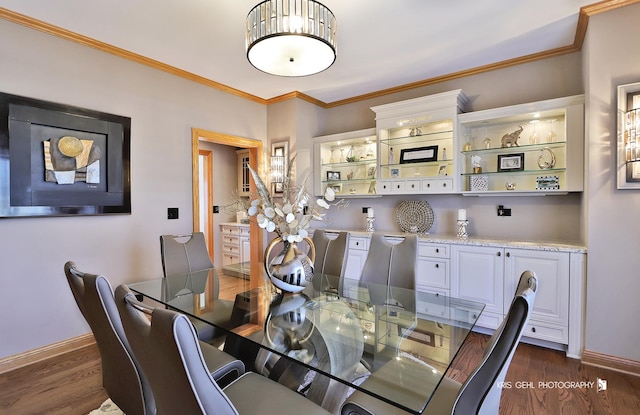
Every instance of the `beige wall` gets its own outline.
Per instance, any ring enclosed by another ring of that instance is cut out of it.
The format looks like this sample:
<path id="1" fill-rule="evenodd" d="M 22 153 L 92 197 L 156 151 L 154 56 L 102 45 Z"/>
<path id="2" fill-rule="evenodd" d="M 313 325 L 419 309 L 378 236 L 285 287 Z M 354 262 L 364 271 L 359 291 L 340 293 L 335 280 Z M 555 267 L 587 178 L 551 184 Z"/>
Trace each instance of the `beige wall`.
<path id="1" fill-rule="evenodd" d="M 640 210 L 640 190 L 616 190 L 616 119 L 617 103 L 616 86 L 640 81 L 640 45 L 637 41 L 640 36 L 640 3 L 591 17 L 584 48 L 584 60 L 588 115 L 587 125 L 588 163 L 587 175 L 588 189 L 586 193 L 588 242 L 586 346 L 588 350 L 640 361 L 640 331 L 638 321 L 640 313 L 640 256 L 638 252 L 640 245 L 640 226 L 637 217 Z"/>
<path id="2" fill-rule="evenodd" d="M 77 309 L 61 272 L 64 261 L 75 258 L 81 268 L 108 275 L 114 285 L 161 274 L 157 234 L 186 232 L 191 229 L 190 127 L 194 127 L 263 140 L 290 140 L 292 151 L 300 152 L 302 165 L 311 161 L 312 137 L 375 126 L 370 106 L 461 88 L 471 99 L 471 111 L 582 93 L 587 93 L 587 191 L 583 194 L 548 197 L 489 197 L 433 196 L 420 198 L 429 201 L 437 215 L 433 232 L 452 233 L 455 208 L 465 207 L 472 222 L 470 234 L 520 239 L 576 240 L 588 243 L 587 316 L 586 349 L 640 361 L 640 335 L 635 318 L 640 311 L 638 303 L 640 258 L 635 253 L 640 237 L 634 218 L 640 204 L 638 191 L 616 191 L 613 156 L 615 145 L 615 85 L 640 81 L 636 59 L 626 59 L 622 46 L 635 48 L 631 56 L 638 57 L 637 44 L 628 41 L 639 37 L 640 4 L 591 17 L 584 51 L 325 110 L 297 99 L 265 107 L 124 60 L 3 21 L 0 26 L 0 90 L 8 92 L 132 117 L 132 215 L 101 217 L 47 218 L 0 220 L 0 315 L 7 316 L 0 321 L 0 358 L 86 333 L 88 329 Z M 358 228 L 362 225 L 361 206 L 375 206 L 377 230 L 396 229 L 393 213 L 400 196 L 370 199 L 353 199 L 347 210 L 330 211 L 329 226 Z M 511 218 L 497 218 L 494 208 L 501 203 L 514 210 Z M 166 221 L 166 207 L 180 206 L 180 220 Z"/>
<path id="3" fill-rule="evenodd" d="M 162 274 L 158 236 L 164 233 L 184 233 L 192 230 L 191 175 L 191 127 L 198 128 L 266 141 L 266 107 L 261 105 L 83 46 L 0 20 L 0 91 L 132 117 L 131 156 L 132 214 L 119 216 L 0 219 L 0 343 L 0 358 L 84 334 L 89 330 L 75 304 L 64 276 L 63 267 L 66 260 L 75 260 L 81 269 L 107 275 L 114 286 Z M 168 207 L 179 207 L 180 219 L 168 221 L 166 217 Z"/>

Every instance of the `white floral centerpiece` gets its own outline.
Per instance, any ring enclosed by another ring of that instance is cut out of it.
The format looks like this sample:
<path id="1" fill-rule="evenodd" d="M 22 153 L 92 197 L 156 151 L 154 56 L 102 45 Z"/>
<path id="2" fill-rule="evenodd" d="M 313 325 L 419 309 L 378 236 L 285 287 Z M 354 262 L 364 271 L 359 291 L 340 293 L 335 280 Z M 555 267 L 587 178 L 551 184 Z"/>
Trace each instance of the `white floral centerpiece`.
<path id="1" fill-rule="evenodd" d="M 295 159 L 295 155 L 290 161 L 283 185 L 282 200 L 278 201 L 271 193 L 256 171 L 249 166 L 250 171 L 255 181 L 259 197 L 251 200 L 248 210 L 249 216 L 256 216 L 257 222 L 260 227 L 270 232 L 274 232 L 285 241 L 290 243 L 301 242 L 308 234 L 308 228 L 313 220 L 323 221 L 327 210 L 332 205 L 342 204 L 343 200 L 335 202 L 335 193 L 331 188 L 327 187 L 323 198 L 316 198 L 307 190 L 305 185 L 310 174 L 306 174 L 301 186 L 295 186 L 291 179 L 291 168 Z"/>

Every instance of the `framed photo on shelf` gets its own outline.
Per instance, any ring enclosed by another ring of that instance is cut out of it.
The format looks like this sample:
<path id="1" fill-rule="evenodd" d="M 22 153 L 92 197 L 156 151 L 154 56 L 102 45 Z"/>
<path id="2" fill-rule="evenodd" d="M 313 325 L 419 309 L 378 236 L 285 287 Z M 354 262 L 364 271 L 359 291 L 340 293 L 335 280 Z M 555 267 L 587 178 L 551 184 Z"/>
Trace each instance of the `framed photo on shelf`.
<path id="1" fill-rule="evenodd" d="M 367 173 L 367 178 L 375 178 L 376 171 L 376 167 L 374 164 L 373 166 L 369 166 Z"/>
<path id="2" fill-rule="evenodd" d="M 327 179 L 328 181 L 341 180 L 341 175 L 339 171 L 327 171 Z"/>
<path id="3" fill-rule="evenodd" d="M 396 178 L 399 177 L 399 169 L 397 168 L 392 168 L 390 171 L 390 175 L 392 178 Z"/>
<path id="4" fill-rule="evenodd" d="M 416 163 L 436 161 L 438 154 L 438 145 L 429 146 L 416 148 L 402 149 L 400 157 L 400 164 L 411 163 Z"/>
<path id="5" fill-rule="evenodd" d="M 524 153 L 518 153 L 516 154 L 501 154 L 497 156 L 498 163 L 497 170 L 498 172 L 519 171 L 524 170 Z"/>
<path id="6" fill-rule="evenodd" d="M 438 168 L 438 175 L 442 176 L 446 176 L 447 174 L 447 163 L 441 163 Z"/>
<path id="7" fill-rule="evenodd" d="M 336 195 L 342 193 L 342 184 L 330 184 L 326 186 L 332 189 Z"/>

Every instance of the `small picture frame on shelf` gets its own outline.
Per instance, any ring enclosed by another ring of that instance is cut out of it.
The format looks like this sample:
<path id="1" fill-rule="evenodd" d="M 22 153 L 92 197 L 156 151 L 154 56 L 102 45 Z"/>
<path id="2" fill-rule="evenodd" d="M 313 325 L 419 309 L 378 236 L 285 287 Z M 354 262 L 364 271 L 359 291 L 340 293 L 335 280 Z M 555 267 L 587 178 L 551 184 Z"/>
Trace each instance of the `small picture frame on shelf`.
<path id="1" fill-rule="evenodd" d="M 519 153 L 515 154 L 500 154 L 497 159 L 498 161 L 497 171 L 500 172 L 516 171 L 520 171 L 524 170 L 524 153 Z"/>
<path id="2" fill-rule="evenodd" d="M 398 178 L 399 176 L 399 169 L 397 168 L 394 168 L 390 169 L 390 176 L 393 178 Z"/>
<path id="3" fill-rule="evenodd" d="M 436 161 L 438 153 L 438 145 L 436 145 L 423 147 L 404 149 L 401 150 L 400 161 L 401 164 L 410 163 L 416 163 Z"/>
<path id="4" fill-rule="evenodd" d="M 326 188 L 331 188 L 334 192 L 336 194 L 341 194 L 342 192 L 342 184 L 330 184 L 326 186 L 328 187 Z"/>
<path id="5" fill-rule="evenodd" d="M 447 174 L 447 163 L 440 163 L 438 169 L 438 175 L 442 176 L 446 176 Z"/>
<path id="6" fill-rule="evenodd" d="M 327 179 L 328 181 L 341 180 L 341 175 L 339 171 L 327 171 Z"/>
<path id="7" fill-rule="evenodd" d="M 369 167 L 367 173 L 367 178 L 375 178 L 376 170 L 376 166 L 374 165 L 370 166 Z"/>

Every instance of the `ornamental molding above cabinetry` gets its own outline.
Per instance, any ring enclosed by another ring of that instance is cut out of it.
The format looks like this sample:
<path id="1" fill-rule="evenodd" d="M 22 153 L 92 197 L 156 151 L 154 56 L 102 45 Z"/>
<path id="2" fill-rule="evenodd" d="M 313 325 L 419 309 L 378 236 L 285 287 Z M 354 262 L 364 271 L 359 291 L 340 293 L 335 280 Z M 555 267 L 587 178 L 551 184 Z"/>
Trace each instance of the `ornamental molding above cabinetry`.
<path id="1" fill-rule="evenodd" d="M 375 112 L 376 116 L 376 120 L 388 118 L 401 117 L 428 111 L 445 108 L 457 108 L 459 112 L 463 112 L 468 104 L 469 100 L 462 90 L 459 89 L 412 99 L 371 107 L 371 110 Z"/>

